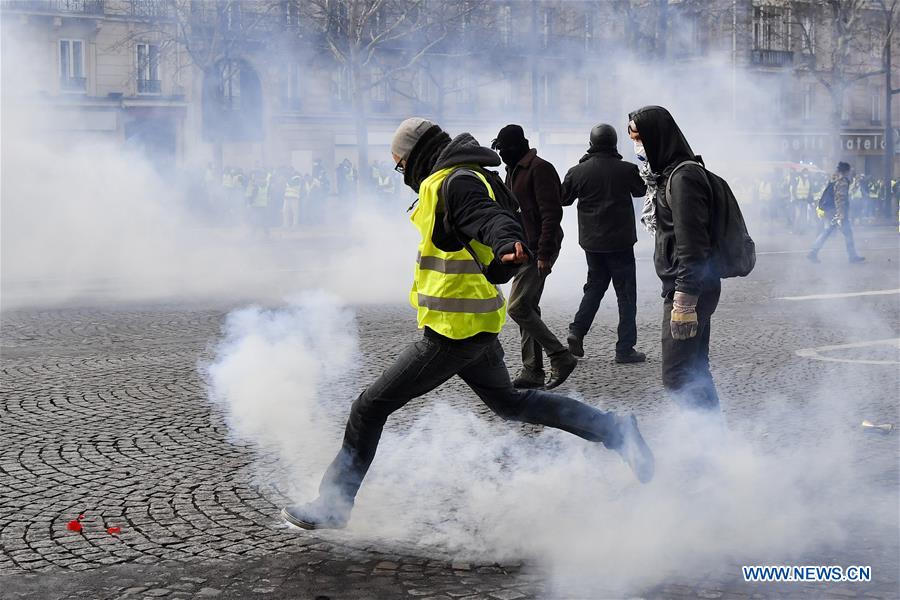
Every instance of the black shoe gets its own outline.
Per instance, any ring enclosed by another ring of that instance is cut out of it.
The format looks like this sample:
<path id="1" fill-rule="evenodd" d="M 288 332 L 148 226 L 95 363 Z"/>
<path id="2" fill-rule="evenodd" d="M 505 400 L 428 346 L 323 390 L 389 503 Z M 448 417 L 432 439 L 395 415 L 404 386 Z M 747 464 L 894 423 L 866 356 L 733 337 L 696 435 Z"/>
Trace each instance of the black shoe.
<path id="1" fill-rule="evenodd" d="M 576 336 L 574 333 L 570 332 L 568 335 L 567 340 L 569 351 L 573 356 L 580 358 L 584 356 L 583 341 L 583 337 Z"/>
<path id="2" fill-rule="evenodd" d="M 284 507 L 281 512 L 282 518 L 289 523 L 298 527 L 309 530 L 324 529 L 342 529 L 346 527 L 350 513 L 349 509 L 339 509 L 327 506 L 321 499 L 306 504 Z"/>
<path id="3" fill-rule="evenodd" d="M 562 352 L 550 357 L 551 367 L 550 380 L 547 382 L 546 389 L 552 389 L 562 384 L 574 370 L 578 362 L 573 353 L 567 350 L 563 350 Z"/>
<path id="4" fill-rule="evenodd" d="M 523 368 L 518 375 L 512 382 L 513 387 L 520 389 L 525 389 L 540 388 L 544 387 L 546 379 L 543 371 L 535 371 Z"/>
<path id="5" fill-rule="evenodd" d="M 811 251 L 811 252 L 807 254 L 806 258 L 811 262 L 814 263 L 818 263 L 820 262 L 817 255 L 817 252 Z"/>
<path id="6" fill-rule="evenodd" d="M 615 360 L 616 363 L 637 363 L 646 361 L 646 356 L 644 353 L 636 351 L 632 348 L 629 352 L 625 353 L 616 353 Z"/>
<path id="7" fill-rule="evenodd" d="M 632 470 L 637 478 L 642 483 L 648 483 L 653 477 L 655 469 L 655 462 L 653 454 L 640 433 L 635 416 L 631 415 L 616 417 L 622 437 L 622 444 L 617 450 L 624 460 Z"/>
<path id="8" fill-rule="evenodd" d="M 860 263 L 865 261 L 865 257 L 864 257 L 858 255 L 851 257 L 849 259 L 850 264 L 851 263 Z"/>

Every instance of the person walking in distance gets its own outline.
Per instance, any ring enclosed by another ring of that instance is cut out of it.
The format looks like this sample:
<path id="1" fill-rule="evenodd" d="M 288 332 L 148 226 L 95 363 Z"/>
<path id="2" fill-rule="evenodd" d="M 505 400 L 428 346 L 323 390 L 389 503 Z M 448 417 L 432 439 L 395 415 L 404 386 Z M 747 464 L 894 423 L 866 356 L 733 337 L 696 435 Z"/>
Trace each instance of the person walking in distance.
<path id="1" fill-rule="evenodd" d="M 617 298 L 619 318 L 615 354 L 615 362 L 626 363 L 644 362 L 646 355 L 635 350 L 637 335 L 636 317 L 637 307 L 636 265 L 633 247 L 637 240 L 635 215 L 632 197 L 641 197 L 646 193 L 647 187 L 635 164 L 624 161 L 617 150 L 617 131 L 609 124 L 599 124 L 590 131 L 590 147 L 577 165 L 568 170 L 563 182 L 562 205 L 571 206 L 577 198 L 579 243 L 585 252 L 588 268 L 587 281 L 583 288 L 584 294 L 573 321 L 569 326 L 568 343 L 571 353 L 578 357 L 584 356 L 583 340 L 590 329 L 605 293 L 612 282 Z"/>
<path id="2" fill-rule="evenodd" d="M 623 416 L 601 410 L 562 395 L 535 389 L 520 390 L 512 387 L 498 335 L 505 321 L 506 304 L 497 284 L 508 281 L 520 267 L 534 260 L 525 243 L 525 233 L 516 219 L 496 201 L 497 194 L 485 168 L 500 165 L 499 157 L 466 132 L 453 138 L 432 122 L 415 116 L 402 122 L 392 138 L 391 153 L 397 170 L 403 174 L 404 183 L 419 195 L 410 219 L 421 236 L 410 299 L 424 336 L 410 346 L 352 404 L 341 447 L 321 481 L 317 500 L 283 508 L 282 517 L 291 524 L 308 529 L 345 528 L 364 477 L 374 459 L 382 431 L 389 416 L 409 402 L 458 375 L 488 407 L 503 419 L 539 424 L 558 428 L 618 452 L 643 483 L 653 478 L 654 456 L 640 434 L 634 415 Z"/>
<path id="3" fill-rule="evenodd" d="M 537 260 L 522 267 L 512 283 L 509 300 L 509 315 L 520 327 L 523 368 L 512 384 L 520 388 L 544 387 L 546 378 L 543 366 L 543 351 L 547 352 L 551 367 L 550 378 L 546 383 L 548 390 L 563 383 L 576 367 L 577 360 L 567 347 L 553 334 L 541 318 L 540 301 L 546 281 L 559 254 L 563 235 L 560 223 L 562 218 L 561 191 L 559 177 L 553 165 L 538 156 L 536 149 L 531 148 L 520 125 L 510 124 L 501 129 L 492 145 L 506 165 L 506 184 L 514 194 L 520 206 L 526 245 L 537 252 Z"/>
<path id="4" fill-rule="evenodd" d="M 839 229 L 843 235 L 849 262 L 854 263 L 864 262 L 865 258 L 857 254 L 850 222 L 850 203 L 849 188 L 853 173 L 851 165 L 843 161 L 838 163 L 836 171 L 831 177 L 819 201 L 817 212 L 827 223 L 826 227 L 817 237 L 807 257 L 811 262 L 819 262 L 818 253 L 835 230 Z"/>

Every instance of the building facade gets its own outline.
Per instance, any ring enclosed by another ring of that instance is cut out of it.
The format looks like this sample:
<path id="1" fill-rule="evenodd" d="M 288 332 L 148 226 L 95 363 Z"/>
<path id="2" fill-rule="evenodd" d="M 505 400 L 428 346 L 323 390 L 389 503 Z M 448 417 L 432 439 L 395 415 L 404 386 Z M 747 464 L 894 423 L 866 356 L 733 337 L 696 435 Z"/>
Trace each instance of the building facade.
<path id="1" fill-rule="evenodd" d="M 436 3 L 456 6 L 454 14 L 440 13 L 443 23 L 437 38 L 411 34 L 372 47 L 369 62 L 349 60 L 353 45 L 335 48 L 356 23 L 333 1 L 329 13 L 309 13 L 309 1 L 7 0 L 2 3 L 4 95 L 31 96 L 49 112 L 44 125 L 61 139 L 91 136 L 143 150 L 166 168 L 209 162 L 244 167 L 290 165 L 304 173 L 319 159 L 331 173 L 339 161 L 387 161 L 390 136 L 399 121 L 413 114 L 433 117 L 451 132 L 470 131 L 486 144 L 505 123 L 522 122 L 533 144 L 561 167 L 575 162 L 586 147 L 589 128 L 602 120 L 623 129 L 628 111 L 643 104 L 661 103 L 686 116 L 699 149 L 743 148 L 742 160 L 813 162 L 829 170 L 835 158 L 849 159 L 860 170 L 878 174 L 883 164 L 887 96 L 883 74 L 857 78 L 860 73 L 877 70 L 882 61 L 875 35 L 857 36 L 852 45 L 853 68 L 834 69 L 834 29 L 824 2 L 768 0 L 671 0 L 667 3 L 626 0 L 570 2 L 551 0 Z M 364 24 L 373 37 L 390 28 L 390 12 Z M 835 72 L 849 80 L 837 103 L 833 92 Z M 875 14 L 864 14 L 873 32 L 879 27 Z M 27 55 L 27 74 L 13 61 Z M 900 102 L 893 96 L 893 113 L 900 111 Z M 404 3 L 385 4 L 397 12 Z"/>

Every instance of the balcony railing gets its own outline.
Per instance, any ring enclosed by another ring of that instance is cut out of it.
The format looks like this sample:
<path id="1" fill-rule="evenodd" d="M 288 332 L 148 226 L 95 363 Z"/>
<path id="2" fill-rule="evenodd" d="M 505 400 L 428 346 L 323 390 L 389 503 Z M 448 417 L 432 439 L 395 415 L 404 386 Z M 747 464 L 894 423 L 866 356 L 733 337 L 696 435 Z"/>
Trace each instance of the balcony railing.
<path id="1" fill-rule="evenodd" d="M 60 79 L 60 90 L 66 92 L 86 92 L 86 77 L 64 77 Z"/>
<path id="2" fill-rule="evenodd" d="M 138 17 L 161 18 L 168 16 L 168 4 L 166 0 L 130 0 L 130 6 L 131 14 Z"/>
<path id="3" fill-rule="evenodd" d="M 780 67 L 791 66 L 793 63 L 793 57 L 794 53 L 790 51 L 773 50 L 765 49 L 755 49 L 751 51 L 751 64 L 756 66 L 771 67 Z"/>
<path id="4" fill-rule="evenodd" d="M 161 80 L 155 80 L 137 79 L 138 87 L 138 93 L 143 94 L 161 94 Z"/>
<path id="5" fill-rule="evenodd" d="M 57 12 L 99 15 L 104 13 L 105 5 L 104 0 L 5 0 L 0 4 L 4 9 L 17 10 L 22 10 L 53 13 Z"/>

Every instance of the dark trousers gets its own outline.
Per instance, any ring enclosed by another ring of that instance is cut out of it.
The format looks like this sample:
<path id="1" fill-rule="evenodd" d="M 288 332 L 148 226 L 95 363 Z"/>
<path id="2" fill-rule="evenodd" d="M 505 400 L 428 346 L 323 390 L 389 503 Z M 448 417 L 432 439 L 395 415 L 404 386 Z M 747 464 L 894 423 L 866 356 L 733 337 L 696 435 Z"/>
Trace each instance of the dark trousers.
<path id="1" fill-rule="evenodd" d="M 583 288 L 584 294 L 577 312 L 569 328 L 574 335 L 583 338 L 589 330 L 611 281 L 616 294 L 619 314 L 618 335 L 616 354 L 627 354 L 634 348 L 637 338 L 636 315 L 636 269 L 633 247 L 627 250 L 614 252 L 595 252 L 585 251 L 588 268 L 587 281 Z"/>
<path id="2" fill-rule="evenodd" d="M 363 479 L 373 460 L 387 418 L 409 401 L 434 389 L 455 375 L 459 375 L 489 408 L 503 419 L 543 425 L 561 429 L 593 442 L 600 442 L 613 450 L 621 445 L 622 439 L 615 415 L 561 395 L 538 390 L 518 390 L 512 386 L 504 360 L 504 354 L 497 337 L 489 336 L 483 340 L 453 340 L 428 334 L 408 347 L 386 371 L 357 398 L 352 405 L 340 451 L 327 470 L 319 489 L 320 496 L 331 504 L 351 507 Z"/>
<path id="3" fill-rule="evenodd" d="M 851 258 L 856 256 L 855 244 L 849 218 L 844 218 L 840 226 L 833 221 L 828 223 L 823 231 L 819 234 L 814 243 L 812 249 L 813 253 L 818 253 L 824 245 L 827 240 L 836 229 L 840 229 L 844 237 L 847 254 Z"/>
<path id="4" fill-rule="evenodd" d="M 696 308 L 697 312 L 699 328 L 696 336 L 686 340 L 676 340 L 672 337 L 670 324 L 673 301 L 671 294 L 664 300 L 664 315 L 662 325 L 662 379 L 665 389 L 676 403 L 687 408 L 702 410 L 719 410 L 719 400 L 709 367 L 709 349 L 711 322 L 711 317 L 717 307 L 721 289 L 717 288 L 700 294 Z"/>
<path id="5" fill-rule="evenodd" d="M 508 301 L 508 314 L 520 327 L 523 368 L 535 372 L 543 372 L 543 350 L 550 356 L 563 352 L 567 349 L 550 330 L 541 318 L 540 302 L 546 277 L 540 276 L 536 261 L 532 261 L 520 270 L 513 280 Z"/>

